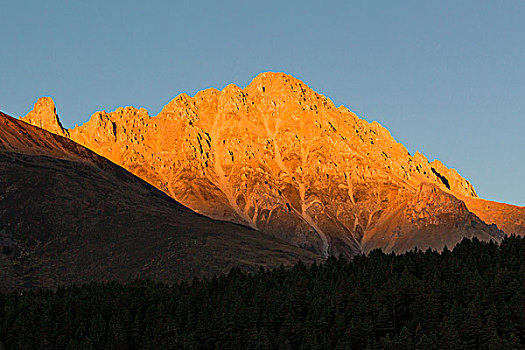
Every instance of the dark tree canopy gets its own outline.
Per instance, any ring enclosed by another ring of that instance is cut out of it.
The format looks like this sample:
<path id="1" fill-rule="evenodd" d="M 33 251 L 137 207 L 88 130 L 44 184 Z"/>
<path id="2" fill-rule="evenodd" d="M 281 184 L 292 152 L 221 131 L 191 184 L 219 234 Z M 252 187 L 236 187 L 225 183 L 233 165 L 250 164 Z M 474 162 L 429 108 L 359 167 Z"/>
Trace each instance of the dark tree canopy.
<path id="1" fill-rule="evenodd" d="M 281 268 L 249 274 L 234 269 L 228 274 L 211 279 L 170 285 L 141 280 L 126 284 L 111 282 L 62 287 L 54 291 L 42 290 L 0 295 L 0 349 L 262 349 L 523 349 L 525 345 L 525 237 L 507 237 L 500 245 L 466 239 L 453 249 L 441 253 L 415 251 L 399 255 L 374 251 L 368 256 L 358 256 L 350 262 L 340 259 L 331 258 L 321 265 L 306 266 L 300 262 L 292 269 Z"/>

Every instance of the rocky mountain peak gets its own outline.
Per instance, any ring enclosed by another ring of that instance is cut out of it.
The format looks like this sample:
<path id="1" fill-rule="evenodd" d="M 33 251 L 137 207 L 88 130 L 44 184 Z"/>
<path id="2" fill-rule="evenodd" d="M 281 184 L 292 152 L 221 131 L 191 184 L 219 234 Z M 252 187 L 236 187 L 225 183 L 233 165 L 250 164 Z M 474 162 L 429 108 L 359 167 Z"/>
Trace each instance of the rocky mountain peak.
<path id="1" fill-rule="evenodd" d="M 257 75 L 250 83 L 246 88 L 246 90 L 253 91 L 259 90 L 262 93 L 274 93 L 281 90 L 289 90 L 294 91 L 303 89 L 305 93 L 311 94 L 315 92 L 311 89 L 302 81 L 288 74 L 280 72 L 264 72 Z"/>
<path id="2" fill-rule="evenodd" d="M 72 139 L 127 169 L 191 209 L 212 218 L 240 223 L 326 256 L 342 254 L 349 257 L 379 246 L 395 250 L 411 249 L 418 240 L 401 238 L 395 245 L 389 245 L 391 233 L 396 230 L 410 232 L 425 237 L 423 231 L 435 238 L 434 246 L 452 245 L 459 240 L 464 232 L 485 232 L 485 237 L 499 237 L 497 231 L 485 227 L 483 222 L 470 216 L 459 198 L 478 198 L 470 182 L 438 161 L 431 162 L 418 151 L 413 156 L 379 123 L 366 121 L 345 107 L 336 108 L 330 99 L 312 90 L 302 81 L 284 73 L 260 73 L 244 90 L 232 83 L 221 90 L 212 88 L 200 91 L 193 97 L 183 93 L 171 100 L 157 116 L 150 117 L 147 111 L 129 107 L 95 113 L 88 122 L 69 131 Z M 476 222 L 476 228 L 467 228 L 469 222 Z M 431 219 L 438 213 L 442 216 L 440 220 Z M 441 236 L 435 232 L 451 232 Z M 410 213 L 402 208 L 414 208 Z M 462 226 L 454 225 L 461 220 Z"/>
<path id="3" fill-rule="evenodd" d="M 335 109 L 335 106 L 330 99 L 316 92 L 300 80 L 290 75 L 283 73 L 266 72 L 258 74 L 247 87 L 243 91 L 254 100 L 257 101 L 259 106 L 271 109 L 274 108 L 281 111 L 286 111 L 283 116 L 298 116 L 300 111 L 307 112 L 311 112 L 318 115 L 321 110 L 326 110 Z"/>
<path id="4" fill-rule="evenodd" d="M 54 102 L 51 97 L 40 97 L 36 102 L 33 109 L 26 116 L 20 119 L 27 123 L 41 128 L 54 133 L 61 136 L 69 137 L 69 133 L 62 125 L 59 119 Z"/>

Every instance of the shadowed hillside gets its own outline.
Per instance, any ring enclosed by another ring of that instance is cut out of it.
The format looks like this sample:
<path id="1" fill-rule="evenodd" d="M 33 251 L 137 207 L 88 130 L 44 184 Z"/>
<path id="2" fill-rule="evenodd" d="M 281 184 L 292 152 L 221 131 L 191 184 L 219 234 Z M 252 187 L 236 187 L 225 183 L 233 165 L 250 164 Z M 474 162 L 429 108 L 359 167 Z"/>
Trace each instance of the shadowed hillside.
<path id="1" fill-rule="evenodd" d="M 38 286 L 54 287 L 60 284 L 105 280 L 127 281 L 139 276 L 164 281 L 174 281 L 224 272 L 235 266 L 249 270 L 264 266 L 290 265 L 298 260 L 311 261 L 316 258 L 315 254 L 284 243 L 272 237 L 243 226 L 213 220 L 193 212 L 155 188 L 116 165 L 68 139 L 29 125 L 0 113 L 0 280 L 0 290 Z"/>

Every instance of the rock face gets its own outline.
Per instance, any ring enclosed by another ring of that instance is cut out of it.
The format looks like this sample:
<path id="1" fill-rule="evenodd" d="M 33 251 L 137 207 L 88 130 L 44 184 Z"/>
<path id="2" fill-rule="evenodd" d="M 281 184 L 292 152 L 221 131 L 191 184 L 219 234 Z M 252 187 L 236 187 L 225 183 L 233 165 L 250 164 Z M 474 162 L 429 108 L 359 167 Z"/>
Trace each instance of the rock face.
<path id="1" fill-rule="evenodd" d="M 28 287 L 55 287 L 62 284 L 107 280 L 127 281 L 140 277 L 169 282 L 225 272 L 235 265 L 247 270 L 293 264 L 300 259 L 306 262 L 321 259 L 318 255 L 283 242 L 273 237 L 240 225 L 216 221 L 195 213 L 132 174 L 71 140 L 29 125 L 0 113 L 0 291 Z"/>
<path id="2" fill-rule="evenodd" d="M 440 161 L 430 162 L 419 152 L 412 156 L 403 145 L 395 141 L 387 130 L 376 122 L 368 123 L 344 107 L 336 107 L 328 98 L 313 91 L 301 81 L 283 73 L 261 73 L 244 90 L 230 84 L 222 90 L 208 89 L 191 96 L 181 94 L 168 103 L 157 116 L 151 117 L 146 110 L 127 107 L 110 112 L 96 112 L 87 123 L 68 131 L 72 139 L 130 171 L 188 207 L 209 217 L 239 223 L 272 235 L 325 256 L 341 254 L 348 257 L 380 247 L 389 250 L 402 251 L 414 248 L 453 246 L 464 236 L 477 236 L 483 239 L 500 239 L 503 233 L 494 226 L 488 225 L 468 209 L 460 197 L 476 202 L 477 196 L 473 186 L 453 169 L 446 168 Z"/>
<path id="3" fill-rule="evenodd" d="M 53 101 L 50 97 L 42 97 L 36 102 L 33 109 L 23 118 L 20 118 L 25 122 L 43 129 L 61 136 L 69 137 L 68 130 L 64 129 L 58 117 L 56 110 L 55 105 Z"/>
<path id="4" fill-rule="evenodd" d="M 465 203 L 451 194 L 441 190 L 435 185 L 422 182 L 416 195 L 406 201 L 402 201 L 401 205 L 379 218 L 378 222 L 366 233 L 364 239 L 365 251 L 378 248 L 388 251 L 405 251 L 417 247 L 424 250 L 428 248 L 442 249 L 446 246 L 451 247 L 450 242 L 458 242 L 464 237 L 476 237 L 482 240 L 497 240 L 500 235 L 496 226 L 488 226 L 475 215 L 469 211 Z"/>
<path id="5" fill-rule="evenodd" d="M 481 218 L 485 222 L 489 224 L 494 224 L 496 225 L 507 234 L 513 234 L 525 236 L 525 207 L 520 207 L 512 205 L 476 198 L 462 197 L 460 196 L 470 210 Z"/>

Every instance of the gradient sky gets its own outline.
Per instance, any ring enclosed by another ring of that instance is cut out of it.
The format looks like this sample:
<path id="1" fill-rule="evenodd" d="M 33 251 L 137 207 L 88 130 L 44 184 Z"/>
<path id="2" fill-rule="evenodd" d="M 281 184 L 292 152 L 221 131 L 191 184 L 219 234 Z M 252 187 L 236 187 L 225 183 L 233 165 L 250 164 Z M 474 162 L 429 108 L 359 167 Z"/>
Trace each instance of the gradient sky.
<path id="1" fill-rule="evenodd" d="M 343 104 L 369 121 L 377 120 L 413 153 L 418 149 L 431 160 L 436 158 L 453 167 L 473 183 L 481 197 L 525 206 L 525 2 L 521 0 L 493 1 L 267 1 L 106 1 L 1 1 L 0 9 L 0 110 L 15 116 L 25 115 L 39 96 L 52 96 L 64 125 L 69 128 L 87 121 L 94 111 L 129 105 L 147 108 L 153 116 L 181 91 L 191 94 L 208 87 L 222 88 L 232 82 L 244 88 L 261 71 L 284 71 L 302 80 L 316 91 L 329 97 L 338 105 Z"/>

